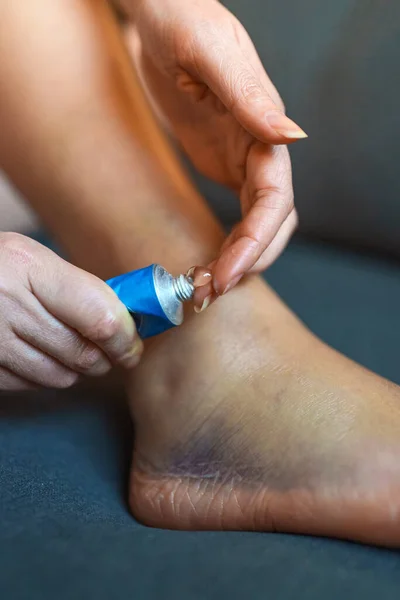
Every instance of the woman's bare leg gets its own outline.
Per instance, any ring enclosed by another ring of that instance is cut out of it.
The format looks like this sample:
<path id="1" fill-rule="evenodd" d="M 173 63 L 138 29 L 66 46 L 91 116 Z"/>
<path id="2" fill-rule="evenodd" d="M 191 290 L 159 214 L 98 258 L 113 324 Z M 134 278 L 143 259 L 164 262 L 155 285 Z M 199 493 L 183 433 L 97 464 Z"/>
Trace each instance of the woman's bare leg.
<path id="1" fill-rule="evenodd" d="M 101 276 L 106 277 L 157 259 L 172 269 L 185 269 L 193 263 L 206 261 L 215 256 L 222 238 L 221 229 L 189 182 L 152 116 L 135 77 L 107 3 L 102 0 L 37 0 L 31 3 L 6 3 L 0 14 L 0 78 L 3 84 L 0 99 L 0 163 L 66 250 L 73 261 Z M 188 231 L 184 224 L 194 219 L 200 227 L 195 231 Z"/>
<path id="2" fill-rule="evenodd" d="M 16 192 L 0 171 L 0 231 L 12 231 L 21 233 L 34 231 L 38 229 L 38 224 L 31 210 L 23 202 L 18 196 Z"/>
<path id="3" fill-rule="evenodd" d="M 130 403 L 137 430 L 129 499 L 135 516 L 149 524 L 176 528 L 276 530 L 329 535 L 390 545 L 400 544 L 400 389 L 351 362 L 318 341 L 259 279 L 250 278 L 199 316 L 189 315 L 184 326 L 159 337 L 148 349 L 143 363 L 130 380 Z M 115 27 L 105 4 L 88 0 L 43 0 L 24 4 L 24 15 L 3 8 L 0 39 L 15 60 L 11 67 L 0 64 L 0 78 L 8 84 L 0 99 L 0 115 L 5 124 L 0 155 L 5 167 L 77 263 L 104 277 L 158 260 L 175 273 L 214 258 L 222 238 L 219 225 L 184 176 L 152 118 L 132 74 Z M 19 52 L 21 30 L 25 48 Z M 39 5 L 44 18 L 37 24 Z M 25 25 L 35 16 L 35 28 Z"/>

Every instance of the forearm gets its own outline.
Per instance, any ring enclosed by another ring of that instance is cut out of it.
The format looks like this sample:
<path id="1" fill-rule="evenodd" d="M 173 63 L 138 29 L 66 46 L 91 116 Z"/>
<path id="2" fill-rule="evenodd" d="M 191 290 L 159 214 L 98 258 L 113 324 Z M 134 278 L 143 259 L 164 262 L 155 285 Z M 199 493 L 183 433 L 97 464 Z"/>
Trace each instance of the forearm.
<path id="1" fill-rule="evenodd" d="M 0 147 L 0 162 L 64 247 L 73 261 L 103 277 L 156 260 L 174 270 L 213 257 L 220 239 L 219 229 L 194 192 L 150 113 L 130 66 L 116 27 L 106 3 L 98 0 L 36 0 L 29 3 L 4 3 L 0 12 L 0 78 L 1 84 L 0 107 L 1 136 Z M 164 243 L 153 253 L 153 240 L 161 237 Z M 188 225 L 189 221 L 196 223 L 196 232 Z M 168 196 L 165 202 L 160 202 L 160 196 Z M 191 202 L 184 201 L 190 195 Z"/>

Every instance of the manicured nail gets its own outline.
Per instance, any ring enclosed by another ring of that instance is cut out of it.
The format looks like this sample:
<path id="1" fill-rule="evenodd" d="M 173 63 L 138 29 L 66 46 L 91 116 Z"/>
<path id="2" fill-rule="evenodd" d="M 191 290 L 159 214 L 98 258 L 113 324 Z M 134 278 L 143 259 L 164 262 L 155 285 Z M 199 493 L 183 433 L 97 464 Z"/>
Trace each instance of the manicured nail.
<path id="1" fill-rule="evenodd" d="M 128 354 L 124 358 L 124 362 L 130 367 L 136 366 L 140 361 L 144 348 L 143 341 L 137 336 L 134 341 L 131 349 Z"/>
<path id="2" fill-rule="evenodd" d="M 131 349 L 132 353 L 140 353 L 142 352 L 144 348 L 144 344 L 142 339 L 140 337 L 137 332 L 136 333 L 133 340 L 133 344 Z"/>
<path id="3" fill-rule="evenodd" d="M 136 354 L 132 356 L 129 362 L 129 367 L 132 368 L 137 367 L 140 362 L 142 357 L 142 353 L 138 354 Z"/>
<path id="4" fill-rule="evenodd" d="M 241 274 L 233 279 L 225 288 L 222 293 L 223 296 L 225 294 L 235 286 L 236 286 L 243 276 L 243 274 Z"/>
<path id="5" fill-rule="evenodd" d="M 270 126 L 279 134 L 289 139 L 303 139 L 309 136 L 293 121 L 287 117 L 283 113 L 277 112 L 273 112 L 267 115 L 267 120 Z"/>
<path id="6" fill-rule="evenodd" d="M 200 313 L 207 309 L 210 304 L 212 295 L 208 295 L 203 301 L 202 305 L 200 308 L 196 306 L 195 305 L 194 310 L 196 313 Z"/>
<path id="7" fill-rule="evenodd" d="M 126 369 L 131 369 L 137 366 L 140 362 L 142 357 L 142 353 L 138 353 L 130 353 L 123 358 L 120 362 L 121 366 L 122 366 Z"/>
<path id="8" fill-rule="evenodd" d="M 196 267 L 195 266 L 191 267 L 186 273 L 186 276 L 193 279 L 194 274 Z"/>
<path id="9" fill-rule="evenodd" d="M 200 266 L 191 267 L 187 272 L 186 276 L 192 278 L 193 284 L 196 289 L 203 286 L 212 281 L 212 275 L 211 271 L 206 267 Z"/>

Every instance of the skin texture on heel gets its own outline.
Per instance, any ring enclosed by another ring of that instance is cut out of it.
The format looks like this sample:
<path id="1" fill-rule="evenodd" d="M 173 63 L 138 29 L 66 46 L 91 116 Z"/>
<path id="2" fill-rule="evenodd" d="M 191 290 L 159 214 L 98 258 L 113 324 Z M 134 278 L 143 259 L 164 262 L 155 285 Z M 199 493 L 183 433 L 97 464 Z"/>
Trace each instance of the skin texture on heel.
<path id="1" fill-rule="evenodd" d="M 140 520 L 152 526 L 182 529 L 238 529 L 323 535 L 391 546 L 400 545 L 400 395 L 398 387 L 360 367 L 326 346 L 309 333 L 260 281 L 253 279 L 246 281 L 203 313 L 188 319 L 184 326 L 161 339 L 152 347 L 132 381 L 131 408 L 136 427 L 134 462 L 131 476 L 130 499 L 133 513 Z"/>

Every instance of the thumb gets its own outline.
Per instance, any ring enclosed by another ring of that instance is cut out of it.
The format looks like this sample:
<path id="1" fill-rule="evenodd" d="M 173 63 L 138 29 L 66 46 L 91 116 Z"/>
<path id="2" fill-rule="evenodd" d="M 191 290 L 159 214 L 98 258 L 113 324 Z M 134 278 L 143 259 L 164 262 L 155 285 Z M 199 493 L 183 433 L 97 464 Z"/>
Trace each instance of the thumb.
<path id="1" fill-rule="evenodd" d="M 132 367 L 142 349 L 142 343 L 138 335 L 132 318 L 126 308 L 107 284 L 96 277 L 65 261 L 48 249 L 32 241 L 31 245 L 33 258 L 30 266 L 29 279 L 31 291 L 47 311 L 59 320 L 73 329 L 102 349 L 112 362 L 128 367 Z"/>
<path id="2" fill-rule="evenodd" d="M 285 144 L 308 137 L 306 133 L 293 121 L 284 114 L 279 96 L 263 67 L 256 50 L 247 33 L 240 23 L 229 12 L 229 18 L 234 20 L 233 26 L 227 27 L 224 22 L 215 31 L 215 25 L 208 35 L 197 36 L 194 50 L 196 75 L 209 87 L 227 109 L 248 132 L 262 142 L 274 144 Z M 233 29 L 237 35 L 229 34 Z M 218 44 L 214 43 L 217 38 Z"/>

